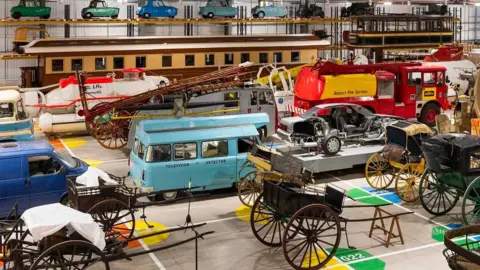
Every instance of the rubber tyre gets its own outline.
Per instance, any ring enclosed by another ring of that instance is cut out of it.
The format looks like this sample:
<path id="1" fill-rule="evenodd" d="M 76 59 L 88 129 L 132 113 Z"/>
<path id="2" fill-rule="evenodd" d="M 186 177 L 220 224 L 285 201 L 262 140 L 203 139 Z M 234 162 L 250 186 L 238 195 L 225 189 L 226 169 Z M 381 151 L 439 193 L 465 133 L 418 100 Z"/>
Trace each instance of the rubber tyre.
<path id="1" fill-rule="evenodd" d="M 431 127 L 434 126 L 435 126 L 435 116 L 440 114 L 441 113 L 440 109 L 437 104 L 431 103 L 429 103 L 425 105 L 421 112 L 421 114 L 418 120 L 423 123 Z"/>
<path id="2" fill-rule="evenodd" d="M 148 19 L 152 16 L 148 13 L 145 13 L 142 17 L 142 18 L 147 19 Z"/>
<path id="3" fill-rule="evenodd" d="M 118 14 L 117 15 L 113 15 L 112 14 L 111 19 L 117 19 L 118 18 Z"/>
<path id="4" fill-rule="evenodd" d="M 265 13 L 262 11 L 260 11 L 257 15 L 258 18 L 263 19 L 265 17 Z"/>
<path id="5" fill-rule="evenodd" d="M 210 18 L 214 18 L 214 14 L 211 12 L 207 14 L 207 17 Z"/>
<path id="6" fill-rule="evenodd" d="M 265 138 L 264 128 L 262 126 L 261 128 L 257 128 L 257 132 L 259 133 L 259 139 L 263 141 Z"/>
<path id="7" fill-rule="evenodd" d="M 83 19 L 91 19 L 93 16 L 93 14 L 89 13 L 87 13 L 81 17 L 85 18 Z"/>
<path id="8" fill-rule="evenodd" d="M 12 18 L 16 19 L 20 19 L 22 15 L 20 12 L 15 12 L 12 14 Z"/>
<path id="9" fill-rule="evenodd" d="M 163 199 L 167 201 L 172 200 L 173 200 L 178 197 L 178 192 L 176 191 L 172 191 L 174 192 L 166 192 L 162 193 L 162 195 Z"/>
<path id="10" fill-rule="evenodd" d="M 341 141 L 339 137 L 337 136 L 330 136 L 323 142 L 322 147 L 324 153 L 328 156 L 333 156 L 337 154 L 340 151 L 341 147 Z M 333 144 L 334 148 L 330 148 L 332 147 L 328 145 L 330 144 Z"/>
<path id="11" fill-rule="evenodd" d="M 50 14 L 47 15 L 39 17 L 42 19 L 49 19 L 50 18 Z"/>

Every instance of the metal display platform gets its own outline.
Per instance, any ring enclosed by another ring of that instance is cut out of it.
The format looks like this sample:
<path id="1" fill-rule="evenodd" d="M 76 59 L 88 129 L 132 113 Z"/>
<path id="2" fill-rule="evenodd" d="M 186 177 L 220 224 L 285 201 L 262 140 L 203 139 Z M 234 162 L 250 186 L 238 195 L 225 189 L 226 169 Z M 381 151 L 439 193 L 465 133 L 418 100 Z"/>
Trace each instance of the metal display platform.
<path id="1" fill-rule="evenodd" d="M 351 168 L 356 165 L 366 164 L 368 160 L 375 152 L 379 152 L 385 146 L 381 145 L 368 145 L 365 146 L 342 148 L 338 154 L 334 156 L 327 156 L 322 153 L 317 155 L 315 152 L 309 152 L 303 149 L 299 146 L 282 146 L 275 149 L 283 154 L 299 160 L 303 163 L 303 168 L 311 172 L 316 173 L 332 171 Z"/>

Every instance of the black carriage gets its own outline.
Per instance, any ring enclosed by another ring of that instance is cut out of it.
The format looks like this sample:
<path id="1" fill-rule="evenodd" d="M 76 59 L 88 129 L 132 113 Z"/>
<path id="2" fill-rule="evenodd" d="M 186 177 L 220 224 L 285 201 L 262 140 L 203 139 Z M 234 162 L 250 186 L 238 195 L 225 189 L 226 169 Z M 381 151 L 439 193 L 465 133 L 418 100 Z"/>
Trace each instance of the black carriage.
<path id="1" fill-rule="evenodd" d="M 465 134 L 442 134 L 435 136 L 423 143 L 422 147 L 427 163 L 427 168 L 420 182 L 420 200 L 422 205 L 427 212 L 433 215 L 443 215 L 452 210 L 461 196 L 463 197 L 461 209 L 462 213 L 462 218 L 465 224 L 480 223 L 480 176 L 480 168 L 479 164 L 480 156 L 480 138 Z"/>
<path id="2" fill-rule="evenodd" d="M 148 195 L 125 185 L 125 178 L 120 178 L 110 175 L 114 184 L 101 183 L 97 186 L 85 186 L 79 185 L 71 179 L 67 180 L 70 207 L 59 204 L 45 205 L 27 210 L 17 222 L 7 230 L 0 231 L 0 257 L 5 269 L 85 269 L 94 265 L 95 269 L 110 270 L 109 263 L 116 260 L 127 259 L 137 256 L 170 248 L 200 238 L 214 231 L 200 233 L 195 230 L 207 223 L 193 224 L 188 213 L 186 225 L 138 236 L 134 236 L 135 220 L 134 212 L 138 209 L 153 205 L 157 205 L 166 202 L 150 202 L 144 203 L 137 201 L 137 198 Z M 130 242 L 154 236 L 188 229 L 192 230 L 195 235 L 182 241 L 150 248 L 146 250 L 142 248 L 133 248 L 125 249 Z M 40 221 L 49 220 L 44 224 L 40 224 L 34 220 L 43 217 Z M 78 229 L 90 227 L 87 234 Z M 191 198 L 191 194 L 187 191 L 188 196 L 180 199 Z M 148 226 L 145 214 L 141 215 Z"/>
<path id="3" fill-rule="evenodd" d="M 380 190 L 388 188 L 395 179 L 395 190 L 398 195 L 403 201 L 410 202 L 416 201 L 419 197 L 419 183 L 425 167 L 425 160 L 421 148 L 422 142 L 431 136 L 433 132 L 427 125 L 420 123 L 408 121 L 398 121 L 386 127 L 386 144 L 382 151 L 373 154 L 367 162 L 365 169 L 365 174 L 368 184 L 375 189 Z"/>

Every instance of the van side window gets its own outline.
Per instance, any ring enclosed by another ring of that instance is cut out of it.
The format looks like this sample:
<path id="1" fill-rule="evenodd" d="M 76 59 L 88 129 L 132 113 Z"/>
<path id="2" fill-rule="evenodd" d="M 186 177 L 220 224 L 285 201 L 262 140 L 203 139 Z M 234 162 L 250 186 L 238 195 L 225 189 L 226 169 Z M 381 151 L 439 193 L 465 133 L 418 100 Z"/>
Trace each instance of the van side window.
<path id="1" fill-rule="evenodd" d="M 215 140 L 217 141 L 212 141 L 202 142 L 202 157 L 206 158 L 221 157 L 228 156 L 228 141 L 226 140 Z"/>
<path id="2" fill-rule="evenodd" d="M 238 153 L 245 153 L 250 152 L 253 147 L 253 146 L 255 143 L 256 142 L 255 137 L 248 137 L 246 138 L 239 138 L 237 141 Z"/>
<path id="3" fill-rule="evenodd" d="M 169 144 L 164 144 L 160 145 L 157 145 L 149 146 L 147 152 L 146 158 L 146 162 L 166 162 L 171 160 L 171 148 Z"/>
<path id="4" fill-rule="evenodd" d="M 137 139 L 135 139 L 133 150 L 134 154 L 138 156 L 142 161 L 145 153 L 145 146 Z"/>
<path id="5" fill-rule="evenodd" d="M 174 160 L 183 160 L 196 159 L 197 157 L 197 144 L 195 143 L 182 143 L 178 144 L 174 144 Z"/>
<path id="6" fill-rule="evenodd" d="M 62 166 L 50 156 L 30 156 L 29 158 L 28 156 L 29 176 L 31 177 L 40 176 L 44 175 L 55 174 L 59 172 Z"/>

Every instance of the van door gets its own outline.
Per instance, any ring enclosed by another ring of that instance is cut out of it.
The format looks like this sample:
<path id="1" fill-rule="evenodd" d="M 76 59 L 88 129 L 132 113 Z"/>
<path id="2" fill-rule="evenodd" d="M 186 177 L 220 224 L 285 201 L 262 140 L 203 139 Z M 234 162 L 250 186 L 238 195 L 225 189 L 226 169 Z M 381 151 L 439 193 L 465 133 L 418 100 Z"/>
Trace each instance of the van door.
<path id="1" fill-rule="evenodd" d="M 199 163 L 199 171 L 198 178 L 203 178 L 202 182 L 208 189 L 225 188 L 231 187 L 236 181 L 237 176 L 236 169 L 237 168 L 236 164 L 237 162 L 236 157 L 237 153 L 236 148 L 236 139 L 218 139 L 220 140 L 203 141 L 200 143 L 201 159 Z M 193 185 L 197 185 L 192 176 Z"/>
<path id="2" fill-rule="evenodd" d="M 6 217 L 15 204 L 18 203 L 19 214 L 28 209 L 30 205 L 29 190 L 25 183 L 25 172 L 23 164 L 24 164 L 24 157 L 12 157 L 10 158 L 4 158 L 0 159 L 0 171 L 1 169 L 0 178 L 0 218 Z"/>
<path id="3" fill-rule="evenodd" d="M 258 94 L 258 104 L 257 111 L 266 113 L 269 117 L 269 122 L 267 125 L 267 134 L 263 135 L 268 136 L 274 134 L 276 129 L 275 125 L 276 113 L 276 108 L 274 96 L 273 91 L 269 90 L 265 90 L 263 91 L 259 91 Z"/>
<path id="4" fill-rule="evenodd" d="M 61 163 L 56 160 L 50 155 L 37 155 L 33 156 L 29 156 L 27 160 L 28 166 L 26 182 L 30 191 L 30 207 L 40 206 L 41 205 L 59 202 L 62 195 L 66 190 L 66 172 Z"/>

